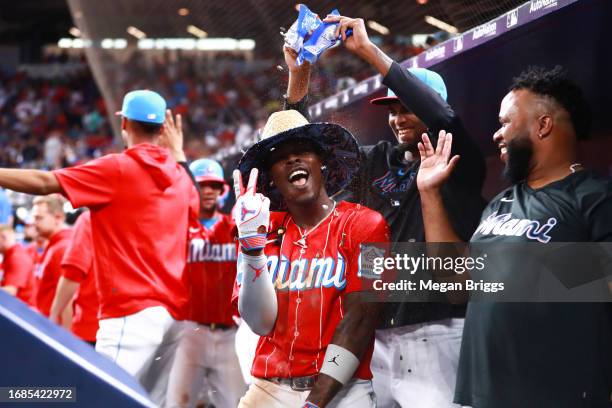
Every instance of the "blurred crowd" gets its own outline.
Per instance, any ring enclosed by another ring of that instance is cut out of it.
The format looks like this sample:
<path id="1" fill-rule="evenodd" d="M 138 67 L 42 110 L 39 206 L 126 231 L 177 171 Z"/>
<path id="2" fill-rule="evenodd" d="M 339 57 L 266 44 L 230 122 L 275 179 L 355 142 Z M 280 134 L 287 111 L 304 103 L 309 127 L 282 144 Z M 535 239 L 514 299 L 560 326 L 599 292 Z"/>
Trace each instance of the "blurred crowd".
<path id="1" fill-rule="evenodd" d="M 214 59 L 199 59 L 182 55 L 170 64 L 171 52 L 151 58 L 135 51 L 127 61 L 105 65 L 103 71 L 104 85 L 109 87 L 118 107 L 120 97 L 128 90 L 142 88 L 155 89 L 165 96 L 171 109 L 183 115 L 186 140 L 185 149 L 189 159 L 212 155 L 222 149 L 234 146 L 240 148 L 254 136 L 269 114 L 281 108 L 286 72 L 281 58 L 251 59 L 244 55 L 218 54 Z M 57 70 L 57 74 L 40 76 L 24 71 L 15 72 L 0 69 L 0 167 L 14 167 L 54 169 L 72 165 L 121 149 L 115 142 L 105 100 L 88 66 L 84 63 L 81 69 Z M 317 66 L 311 86 L 311 99 L 316 100 L 351 86 L 373 74 L 372 70 L 357 59 L 344 58 L 335 50 L 331 50 Z M 390 44 L 385 46 L 387 52 L 399 61 L 421 52 L 423 48 Z M 56 58 L 49 61 L 56 64 L 71 63 L 68 58 Z"/>

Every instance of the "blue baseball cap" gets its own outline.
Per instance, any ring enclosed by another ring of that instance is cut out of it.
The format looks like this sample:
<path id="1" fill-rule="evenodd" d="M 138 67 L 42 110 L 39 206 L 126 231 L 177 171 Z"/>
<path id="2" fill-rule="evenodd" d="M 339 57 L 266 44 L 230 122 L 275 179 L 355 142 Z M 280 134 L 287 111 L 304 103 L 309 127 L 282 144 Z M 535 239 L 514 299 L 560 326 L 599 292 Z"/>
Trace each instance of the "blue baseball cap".
<path id="1" fill-rule="evenodd" d="M 223 205 L 225 198 L 227 198 L 230 185 L 224 180 L 224 172 L 222 166 L 215 160 L 202 158 L 194 161 L 188 166 L 197 183 L 210 182 L 217 182 L 223 184 L 223 191 L 218 199 L 219 205 Z"/>
<path id="2" fill-rule="evenodd" d="M 163 124 L 165 120 L 166 102 L 162 96 L 155 92 L 148 90 L 135 90 L 126 94 L 123 99 L 122 110 L 115 113 L 128 119 L 138 121 L 159 124 Z"/>
<path id="3" fill-rule="evenodd" d="M 443 78 L 436 72 L 423 68 L 408 68 L 408 71 L 415 76 L 429 87 L 435 91 L 446 101 L 447 99 L 447 90 Z M 387 104 L 400 101 L 399 99 L 391 89 L 388 89 L 387 96 L 383 97 L 375 98 L 370 101 L 371 104 L 380 105 L 387 105 Z"/>

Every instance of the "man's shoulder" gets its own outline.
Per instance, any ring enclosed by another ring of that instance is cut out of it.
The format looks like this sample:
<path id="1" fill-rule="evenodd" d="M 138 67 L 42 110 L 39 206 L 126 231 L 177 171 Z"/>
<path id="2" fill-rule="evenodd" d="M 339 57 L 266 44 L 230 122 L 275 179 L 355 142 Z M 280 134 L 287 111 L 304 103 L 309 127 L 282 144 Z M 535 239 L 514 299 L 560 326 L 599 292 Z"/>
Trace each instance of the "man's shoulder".
<path id="1" fill-rule="evenodd" d="M 373 226 L 386 220 L 384 218 L 379 212 L 372 209 L 361 204 L 344 201 L 340 201 L 337 206 L 339 213 L 340 211 L 341 219 L 343 215 L 349 216 L 352 215 L 350 222 L 362 225 L 369 225 Z"/>
<path id="2" fill-rule="evenodd" d="M 391 142 L 386 140 L 382 140 L 372 145 L 366 145 L 360 146 L 360 150 L 364 155 L 368 156 L 372 156 L 384 154 L 388 154 L 388 152 L 392 150 L 395 145 Z"/>

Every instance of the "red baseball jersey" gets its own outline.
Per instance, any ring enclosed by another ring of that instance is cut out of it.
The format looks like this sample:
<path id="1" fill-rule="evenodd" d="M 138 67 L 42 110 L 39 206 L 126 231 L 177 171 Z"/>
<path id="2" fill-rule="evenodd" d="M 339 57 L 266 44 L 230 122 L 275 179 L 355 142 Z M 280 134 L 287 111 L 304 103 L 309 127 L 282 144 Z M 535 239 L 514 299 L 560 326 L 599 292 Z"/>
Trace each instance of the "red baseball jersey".
<path id="1" fill-rule="evenodd" d="M 65 251 L 69 243 L 72 233 L 72 229 L 63 229 L 50 237 L 42 257 L 40 268 L 41 272 L 41 276 L 37 285 L 36 302 L 36 307 L 44 316 L 49 316 L 51 306 L 54 298 L 57 285 L 61 272 L 61 261 Z"/>
<path id="2" fill-rule="evenodd" d="M 199 197 L 197 191 L 185 169 L 174 161 L 167 149 L 151 144 L 143 143 L 134 146 L 119 154 L 110 154 L 82 165 L 53 171 L 67 197 L 75 208 L 85 206 L 91 209 L 92 237 L 95 249 L 94 266 L 100 304 L 100 318 L 111 318 L 131 315 L 149 307 L 164 306 L 175 319 L 184 319 L 184 310 L 187 300 L 187 291 L 183 279 L 187 255 L 188 223 L 190 216 L 197 217 L 199 206 Z"/>
<path id="3" fill-rule="evenodd" d="M 3 275 L 0 281 L 0 286 L 13 286 L 17 288 L 17 297 L 27 304 L 34 305 L 34 291 L 35 287 L 34 280 L 34 263 L 32 259 L 25 248 L 21 244 L 16 244 L 5 251 L 2 264 Z"/>
<path id="4" fill-rule="evenodd" d="M 321 368 L 327 347 L 345 313 L 343 302 L 347 294 L 368 289 L 371 282 L 360 276 L 358 270 L 360 244 L 367 242 L 387 242 L 389 238 L 387 223 L 379 213 L 360 205 L 342 201 L 328 218 L 308 234 L 305 240 L 306 248 L 298 244 L 301 234 L 289 215 L 284 212 L 271 213 L 270 231 L 275 232 L 282 225 L 286 230 L 281 242 L 269 243 L 265 248 L 268 268 L 276 290 L 278 306 L 278 313 L 274 328 L 270 334 L 260 338 L 252 368 L 253 376 L 261 378 L 277 377 L 290 378 L 317 374 Z M 373 349 L 373 336 L 354 377 L 364 379 L 371 379 L 370 363 Z M 234 301 L 237 300 L 239 285 L 234 286 Z M 239 272 L 236 282 L 241 283 L 242 277 Z"/>
<path id="5" fill-rule="evenodd" d="M 74 225 L 72 238 L 64 255 L 61 263 L 63 276 L 80 284 L 73 303 L 73 316 L 71 329 L 74 334 L 86 341 L 95 341 L 98 328 L 98 313 L 99 305 L 93 270 L 93 245 L 91 235 L 91 222 L 90 211 L 81 214 Z"/>
<path id="6" fill-rule="evenodd" d="M 187 280 L 190 293 L 188 309 L 188 319 L 203 324 L 222 324 L 230 326 L 235 324 L 231 315 L 238 315 L 237 309 L 231 300 L 234 282 L 236 277 L 236 261 L 237 245 L 234 239 L 234 223 L 230 215 L 218 213 L 215 216 L 218 220 L 208 228 L 202 225 L 198 228 L 190 231 L 190 246 L 187 263 Z"/>

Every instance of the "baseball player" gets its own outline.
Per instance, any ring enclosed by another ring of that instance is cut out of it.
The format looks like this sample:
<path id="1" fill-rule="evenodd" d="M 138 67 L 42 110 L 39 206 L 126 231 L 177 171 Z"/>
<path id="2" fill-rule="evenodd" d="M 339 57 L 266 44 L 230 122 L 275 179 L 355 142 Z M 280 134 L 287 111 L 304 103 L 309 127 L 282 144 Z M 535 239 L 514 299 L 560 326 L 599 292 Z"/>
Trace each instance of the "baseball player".
<path id="1" fill-rule="evenodd" d="M 0 226 L 0 254 L 2 254 L 2 276 L 0 276 L 0 288 L 13 296 L 15 296 L 27 304 L 33 305 L 34 301 L 34 263 L 24 247 L 16 241 L 15 233 L 12 227 L 5 225 Z"/>
<path id="2" fill-rule="evenodd" d="M 500 127 L 493 137 L 505 166 L 504 172 L 513 185 L 500 193 L 489 203 L 470 242 L 498 244 L 536 241 L 541 246 L 551 242 L 612 242 L 612 183 L 585 169 L 576 160 L 577 141 L 588 135 L 590 122 L 588 105 L 579 87 L 567 78 L 560 66 L 552 70 L 531 67 L 514 80 L 509 92 L 502 100 L 499 115 Z M 455 402 L 476 408 L 537 407 L 609 407 L 612 378 L 612 315 L 609 303 L 513 303 L 469 302 L 459 362 Z M 442 132 L 435 150 L 426 134 L 419 148 L 423 163 L 417 177 L 428 240 L 435 242 L 461 242 L 450 222 L 439 190 L 462 159 L 451 154 L 452 135 Z M 521 257 L 509 257 L 504 263 L 506 275 L 523 268 Z"/>
<path id="3" fill-rule="evenodd" d="M 164 404 L 168 376 L 180 330 L 177 320 L 182 318 L 188 294 L 182 280 L 186 260 L 189 217 L 197 217 L 199 202 L 197 190 L 192 181 L 185 163 L 179 165 L 176 159 L 184 161 L 180 133 L 180 116 L 175 124 L 171 112 L 166 110 L 166 102 L 159 94 L 148 90 L 138 90 L 125 94 L 121 114 L 122 136 L 128 149 L 118 154 L 110 154 L 78 166 L 56 170 L 51 172 L 28 169 L 0 169 L 0 186 L 31 194 L 63 193 L 75 208 L 86 206 L 91 210 L 92 238 L 95 253 L 94 264 L 100 303 L 99 326 L 96 342 L 96 350 L 108 357 L 137 378 L 158 404 Z M 177 150 L 164 149 L 158 144 L 165 139 L 180 139 Z"/>
<path id="4" fill-rule="evenodd" d="M 208 159 L 198 159 L 190 165 L 191 172 L 200 187 L 201 197 L 200 214 L 198 226 L 190 229 L 190 240 L 186 271 L 189 293 L 187 324 L 177 350 L 168 385 L 167 407 L 194 407 L 201 392 L 208 395 L 216 408 L 235 408 L 246 389 L 234 347 L 237 326 L 232 317 L 238 313 L 230 300 L 236 275 L 236 260 L 235 225 L 231 217 L 218 211 L 218 201 L 229 192 L 229 185 L 225 182 L 222 168 L 218 162 Z"/>
<path id="5" fill-rule="evenodd" d="M 51 305 L 55 294 L 58 281 L 61 275 L 61 261 L 70 240 L 73 231 L 65 226 L 65 220 L 64 205 L 65 201 L 59 194 L 53 194 L 48 196 L 40 197 L 36 197 L 33 202 L 33 216 L 35 226 L 39 235 L 48 239 L 48 243 L 42 256 L 36 294 L 36 309 L 45 316 L 49 316 Z"/>
<path id="6" fill-rule="evenodd" d="M 368 281 L 358 273 L 359 245 L 364 242 L 386 242 L 388 238 L 387 226 L 381 215 L 360 205 L 334 201 L 329 197 L 344 185 L 358 167 L 358 149 L 354 137 L 341 126 L 333 124 L 311 124 L 297 111 L 287 110 L 272 114 L 262 132 L 262 139 L 244 154 L 234 175 L 237 200 L 233 213 L 237 226 L 241 250 L 235 294 L 241 316 L 256 333 L 261 335 L 252 368 L 254 380 L 245 396 L 240 401 L 239 407 L 375 407 L 375 400 L 371 383 L 370 361 L 372 350 L 374 329 L 380 305 L 362 301 L 360 292 L 367 289 Z M 243 187 L 241 174 L 249 176 L 248 186 Z"/>
<path id="7" fill-rule="evenodd" d="M 348 200 L 360 203 L 381 213 L 389 224 L 393 242 L 425 242 L 425 229 L 422 220 L 419 194 L 414 180 L 420 166 L 417 144 L 421 134 L 426 131 L 435 139 L 440 129 L 452 131 L 456 138 L 455 152 L 465 158 L 442 193 L 446 203 L 452 203 L 451 221 L 463 239 L 468 239 L 476 228 L 484 203 L 480 196 L 485 174 L 485 166 L 482 154 L 447 101 L 447 89 L 441 76 L 435 72 L 421 68 L 404 69 L 370 41 L 363 20 L 339 16 L 329 16 L 324 21 L 338 23 L 338 34 L 342 36 L 347 49 L 377 70 L 383 76 L 383 83 L 389 87 L 388 96 L 370 101 L 375 105 L 389 108 L 388 123 L 398 142 L 380 141 L 376 145 L 361 146 L 361 169 L 343 196 Z M 455 379 L 466 305 L 451 305 L 443 295 L 428 302 L 387 303 L 376 332 L 376 342 L 372 361 L 373 381 L 378 406 L 384 408 L 401 407 L 446 408 L 457 406 L 452 403 Z M 297 66 L 292 52 L 286 46 L 284 52 L 290 75 L 287 94 L 288 107 L 305 110 L 310 70 L 308 63 Z M 349 38 L 345 34 L 349 28 L 354 32 Z"/>
<path id="8" fill-rule="evenodd" d="M 90 211 L 85 211 L 78 218 L 73 228 L 72 238 L 61 262 L 62 272 L 51 308 L 50 319 L 58 324 L 62 323 L 61 318 L 66 308 L 73 309 L 68 311 L 73 314 L 70 329 L 75 335 L 94 346 L 96 341 L 96 336 L 99 326 L 97 317 L 99 306 L 95 283 L 95 278 L 93 270 L 93 248 Z"/>

